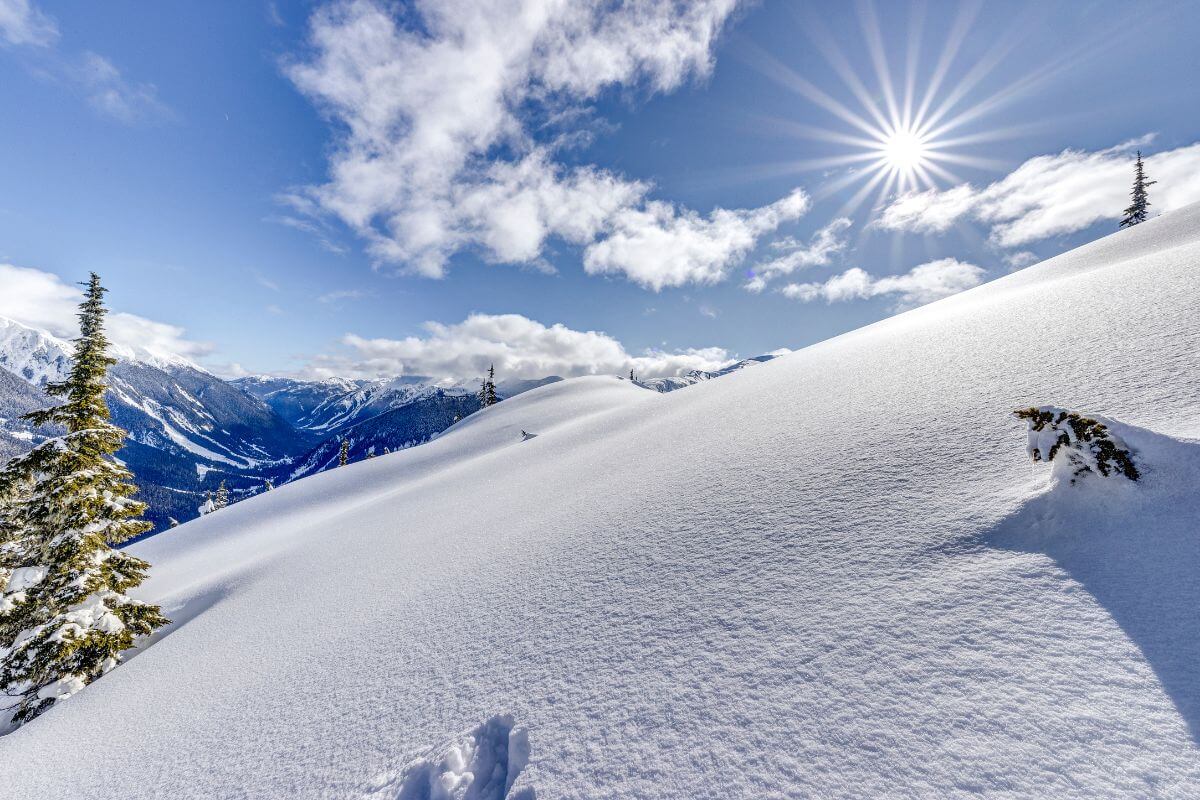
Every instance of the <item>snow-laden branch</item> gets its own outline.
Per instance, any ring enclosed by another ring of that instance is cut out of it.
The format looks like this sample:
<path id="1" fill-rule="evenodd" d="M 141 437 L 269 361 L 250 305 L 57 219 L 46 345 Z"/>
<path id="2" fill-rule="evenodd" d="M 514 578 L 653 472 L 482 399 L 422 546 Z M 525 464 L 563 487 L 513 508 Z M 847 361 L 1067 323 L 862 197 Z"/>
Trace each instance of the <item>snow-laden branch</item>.
<path id="1" fill-rule="evenodd" d="M 1072 483 L 1085 474 L 1092 473 L 1106 477 L 1117 475 L 1136 481 L 1141 477 L 1129 448 L 1100 421 L 1055 406 L 1042 406 L 1018 410 L 1013 413 L 1028 423 L 1028 438 L 1027 451 L 1033 460 L 1065 464 L 1071 471 L 1070 479 Z"/>

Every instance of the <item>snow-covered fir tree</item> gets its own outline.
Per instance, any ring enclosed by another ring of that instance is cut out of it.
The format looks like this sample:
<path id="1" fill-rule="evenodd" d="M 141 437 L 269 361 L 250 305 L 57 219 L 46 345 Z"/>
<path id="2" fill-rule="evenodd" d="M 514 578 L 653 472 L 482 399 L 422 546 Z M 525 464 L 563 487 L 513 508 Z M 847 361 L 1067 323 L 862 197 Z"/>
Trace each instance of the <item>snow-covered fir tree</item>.
<path id="1" fill-rule="evenodd" d="M 213 504 L 214 510 L 219 510 L 229 506 L 229 494 L 225 480 L 221 480 L 216 493 L 213 499 Z"/>
<path id="2" fill-rule="evenodd" d="M 1147 188 L 1158 181 L 1148 181 L 1145 172 L 1142 157 L 1139 149 L 1136 157 L 1134 182 L 1131 192 L 1132 204 L 1124 210 L 1124 215 L 1120 222 L 1120 228 L 1129 227 L 1146 221 L 1150 204 L 1148 199 Z"/>
<path id="3" fill-rule="evenodd" d="M 20 530 L 17 523 L 16 514 L 17 509 L 16 504 L 28 491 L 29 481 L 25 479 L 8 484 L 0 483 L 0 548 L 17 537 Z M 5 573 L 0 572 L 0 587 L 6 578 Z M 0 561 L 0 571 L 4 568 Z"/>
<path id="4" fill-rule="evenodd" d="M 478 399 L 481 408 L 485 408 L 498 402 L 494 380 L 494 364 L 490 365 L 487 377 L 481 380 L 481 387 L 478 393 Z"/>
<path id="5" fill-rule="evenodd" d="M 263 486 L 264 491 L 270 491 L 275 488 L 272 481 L 269 479 L 265 479 L 264 482 L 264 488 Z"/>
<path id="6" fill-rule="evenodd" d="M 486 384 L 486 389 L 485 406 L 495 405 L 498 401 L 494 378 L 494 363 L 489 368 L 488 378 Z"/>
<path id="7" fill-rule="evenodd" d="M 200 516 L 206 515 L 216 510 L 216 507 L 211 492 L 206 492 L 205 501 L 199 506 L 197 510 Z"/>
<path id="8" fill-rule="evenodd" d="M 346 466 L 349 462 L 349 443 L 348 439 L 342 438 L 338 458 L 339 466 Z"/>
<path id="9" fill-rule="evenodd" d="M 145 561 L 109 546 L 150 530 L 151 525 L 139 518 L 146 505 L 133 499 L 132 474 L 112 458 L 124 443 L 125 432 L 111 424 L 104 398 L 106 372 L 111 363 L 103 330 L 103 288 L 93 272 L 80 308 L 81 335 L 76 341 L 73 364 L 65 381 L 47 385 L 47 393 L 66 399 L 62 405 L 25 416 L 36 425 L 60 425 L 67 433 L 43 442 L 24 455 L 15 458 L 0 472 L 4 541 L 0 546 L 0 705 L 0 729 L 25 723 L 115 667 L 135 639 L 168 622 L 157 606 L 132 600 L 125 592 L 141 583 L 149 567 Z"/>

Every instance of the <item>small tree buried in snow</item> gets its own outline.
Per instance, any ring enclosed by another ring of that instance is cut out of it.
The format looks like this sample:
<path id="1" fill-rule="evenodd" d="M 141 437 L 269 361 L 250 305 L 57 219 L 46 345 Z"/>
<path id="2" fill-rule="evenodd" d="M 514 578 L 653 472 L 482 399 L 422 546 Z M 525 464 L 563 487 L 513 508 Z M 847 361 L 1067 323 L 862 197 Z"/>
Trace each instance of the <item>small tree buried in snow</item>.
<path id="1" fill-rule="evenodd" d="M 134 639 L 168 622 L 157 606 L 134 601 L 124 593 L 141 583 L 149 566 L 145 561 L 109 546 L 149 530 L 150 525 L 139 518 L 146 505 L 132 499 L 131 474 L 111 457 L 124 443 L 125 433 L 110 423 L 103 397 L 108 359 L 102 325 L 104 310 L 99 279 L 93 274 L 80 312 L 81 329 L 70 374 L 64 382 L 47 386 L 48 393 L 65 397 L 64 405 L 27 415 L 38 424 L 53 423 L 66 427 L 66 434 L 44 442 L 0 470 L 0 599 L 0 731 L 8 724 L 22 725 L 115 667 Z"/>
<path id="2" fill-rule="evenodd" d="M 216 493 L 213 499 L 213 505 L 215 510 L 225 509 L 229 504 L 229 492 L 227 488 L 225 480 L 221 480 Z"/>
<path id="3" fill-rule="evenodd" d="M 1071 482 L 1088 473 L 1094 473 L 1106 477 L 1115 474 L 1136 482 L 1140 474 L 1127 447 L 1109 431 L 1103 423 L 1057 407 L 1043 406 L 1014 411 L 1014 415 L 1028 423 L 1028 452 L 1034 461 L 1054 462 L 1056 458 L 1062 458 L 1071 470 Z"/>

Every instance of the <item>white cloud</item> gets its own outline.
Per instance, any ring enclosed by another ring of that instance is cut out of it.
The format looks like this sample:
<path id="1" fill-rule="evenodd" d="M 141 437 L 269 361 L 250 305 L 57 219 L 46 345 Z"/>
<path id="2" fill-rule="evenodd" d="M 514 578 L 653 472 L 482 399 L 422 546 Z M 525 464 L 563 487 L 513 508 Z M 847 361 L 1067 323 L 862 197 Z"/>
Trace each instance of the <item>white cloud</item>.
<path id="1" fill-rule="evenodd" d="M 76 80 L 87 94 L 89 104 L 98 112 L 126 124 L 132 124 L 166 118 L 170 116 L 168 109 L 158 100 L 156 87 L 151 83 L 129 83 L 107 58 L 89 51 L 84 53 L 76 70 Z"/>
<path id="2" fill-rule="evenodd" d="M 279 284 L 265 276 L 261 272 L 255 271 L 254 274 L 256 281 L 259 285 L 272 291 L 278 292 L 280 288 Z"/>
<path id="3" fill-rule="evenodd" d="M 0 294 L 0 316 L 4 316 L 28 326 L 43 329 L 59 337 L 68 338 L 78 335 L 78 322 L 75 316 L 81 295 L 79 288 L 65 283 L 55 275 L 35 269 L 20 267 L 9 264 L 0 264 L 0 284 L 5 288 Z"/>
<path id="4" fill-rule="evenodd" d="M 202 357 L 212 352 L 213 346 L 209 343 L 192 341 L 186 338 L 184 329 L 175 325 L 159 322 L 124 312 L 115 312 L 108 316 L 108 335 L 114 345 L 140 357 L 147 355 L 158 358 L 180 358 L 189 360 Z"/>
<path id="5" fill-rule="evenodd" d="M 648 202 L 641 208 L 626 208 L 616 213 L 611 221 L 612 233 L 585 249 L 584 269 L 591 274 L 623 273 L 631 280 L 653 290 L 690 283 L 711 284 L 724 279 L 731 265 L 741 260 L 755 245 L 760 236 L 776 229 L 782 223 L 797 219 L 809 209 L 809 199 L 802 190 L 795 190 L 792 194 L 768 206 L 747 210 L 716 209 L 707 217 L 657 201 Z"/>
<path id="6" fill-rule="evenodd" d="M 27 0 L 0 0 L 0 38 L 11 45 L 25 45 L 43 47 L 51 45 L 58 39 L 59 33 L 57 25 L 54 19 L 40 11 Z"/>
<path id="7" fill-rule="evenodd" d="M 493 362 L 498 373 L 506 378 L 537 378 L 553 375 L 568 377 L 591 374 L 626 374 L 631 368 L 647 376 L 673 375 L 692 369 L 718 369 L 734 360 L 723 348 L 688 349 L 672 352 L 652 350 L 639 355 L 630 354 L 618 340 L 602 332 L 573 330 L 561 324 L 546 325 L 518 314 L 473 314 L 459 324 L 426 323 L 425 335 L 396 339 L 368 339 L 349 333 L 342 340 L 352 353 L 315 358 L 304 372 L 313 377 L 343 376 L 362 377 L 421 375 L 448 382 L 471 380 L 484 373 Z"/>
<path id="8" fill-rule="evenodd" d="M 321 295 L 317 298 L 318 302 L 325 304 L 334 303 L 343 300 L 353 300 L 360 299 L 367 295 L 361 290 L 350 289 L 352 290 L 334 290 Z"/>
<path id="9" fill-rule="evenodd" d="M 963 184 L 943 191 L 934 189 L 901 195 L 885 209 L 876 223 L 880 227 L 895 230 L 903 230 L 920 233 L 943 233 L 975 208 L 978 201 L 979 192 L 969 184 Z"/>
<path id="10" fill-rule="evenodd" d="M 1010 253 L 1004 257 L 1005 264 L 1013 271 L 1018 270 L 1038 262 L 1040 259 L 1034 252 L 1022 250 Z"/>
<path id="11" fill-rule="evenodd" d="M 588 166 L 568 171 L 551 162 L 546 151 L 540 147 L 518 162 L 496 162 L 488 170 L 487 181 L 456 187 L 454 223 L 462 235 L 478 243 L 492 260 L 510 263 L 528 263 L 538 258 L 545 240 L 552 234 L 576 245 L 593 241 L 614 215 L 639 202 L 649 187 L 644 184 L 623 180 L 605 171 Z"/>
<path id="12" fill-rule="evenodd" d="M 319 208 L 313 200 L 303 195 L 292 192 L 278 193 L 275 198 L 277 203 L 294 209 L 298 214 L 276 214 L 265 217 L 264 221 L 283 225 L 308 234 L 314 237 L 322 248 L 336 255 L 345 255 L 349 249 L 335 241 L 332 226 L 319 216 Z"/>
<path id="13" fill-rule="evenodd" d="M 761 292 L 772 279 L 811 266 L 828 265 L 834 256 L 845 248 L 846 242 L 840 235 L 853 224 L 848 218 L 840 217 L 835 219 L 815 233 L 807 246 L 790 237 L 772 244 L 773 249 L 785 251 L 784 255 L 754 267 L 749 280 L 743 286 L 748 292 Z"/>
<path id="14" fill-rule="evenodd" d="M 916 266 L 906 274 L 876 278 L 860 268 L 852 268 L 821 283 L 788 284 L 779 290 L 784 296 L 805 302 L 822 299 L 829 303 L 883 296 L 896 296 L 896 308 L 910 308 L 937 300 L 976 286 L 982 282 L 984 270 L 977 266 L 951 258 L 946 258 Z"/>
<path id="15" fill-rule="evenodd" d="M 1132 149 L 1147 142 L 1147 138 L 1103 150 L 1091 152 L 1073 150 L 1032 158 L 1004 178 L 979 190 L 966 183 L 941 192 L 936 190 L 902 195 L 886 208 L 877 223 L 882 228 L 927 233 L 941 233 L 960 220 L 971 217 L 991 226 L 991 240 L 1001 247 L 1013 247 L 1082 230 L 1097 222 L 1118 220 L 1128 203 L 1128 194 L 1132 180 Z M 1160 182 L 1149 191 L 1153 212 L 1169 211 L 1200 200 L 1200 142 L 1146 157 L 1147 175 Z"/>
<path id="16" fill-rule="evenodd" d="M 45 48 L 32 71 L 40 77 L 67 85 L 83 95 L 91 107 L 99 113 L 126 124 L 165 119 L 171 117 L 170 110 L 158 99 L 156 86 L 149 83 L 134 83 L 127 80 L 109 59 L 90 51 L 75 54 L 65 53 L 55 46 L 60 35 L 55 20 L 37 9 L 29 0 L 0 0 L 0 41 L 15 45 L 27 45 Z"/>
<path id="17" fill-rule="evenodd" d="M 78 336 L 78 322 L 76 315 L 82 295 L 81 289 L 66 283 L 56 275 L 36 269 L 0 264 L 0 285 L 5 289 L 0 295 L 0 315 L 28 326 L 43 329 L 58 337 L 69 339 Z M 183 328 L 123 312 L 110 312 L 107 318 L 107 334 L 113 345 L 120 350 L 162 358 L 179 358 L 190 359 L 203 356 L 212 351 L 212 345 L 187 339 Z"/>
<path id="18" fill-rule="evenodd" d="M 207 364 L 206 369 L 210 372 L 226 380 L 231 380 L 257 374 L 251 372 L 238 362 L 227 362 L 216 364 Z"/>
<path id="19" fill-rule="evenodd" d="M 748 212 L 715 211 L 707 219 L 667 203 L 646 202 L 649 185 L 594 166 L 566 167 L 554 159 L 556 149 L 581 139 L 576 129 L 537 144 L 530 130 L 587 122 L 589 104 L 607 89 L 629 87 L 665 93 L 711 70 L 711 47 L 737 0 L 630 0 L 616 4 L 602 0 L 565 3 L 554 0 L 424 0 L 398 19 L 377 0 L 337 0 L 316 11 L 310 22 L 311 57 L 286 67 L 291 80 L 344 130 L 331 160 L 328 183 L 291 193 L 310 204 L 305 213 L 334 215 L 359 233 L 376 261 L 430 277 L 441 277 L 452 254 L 472 248 L 493 262 L 537 264 L 551 237 L 582 247 L 591 272 L 621 273 L 651 288 L 719 279 L 768 227 L 755 223 L 776 213 L 779 204 Z M 682 247 L 686 252 L 633 252 L 627 244 L 649 238 L 659 247 Z M 683 262 L 698 256 L 694 269 Z"/>

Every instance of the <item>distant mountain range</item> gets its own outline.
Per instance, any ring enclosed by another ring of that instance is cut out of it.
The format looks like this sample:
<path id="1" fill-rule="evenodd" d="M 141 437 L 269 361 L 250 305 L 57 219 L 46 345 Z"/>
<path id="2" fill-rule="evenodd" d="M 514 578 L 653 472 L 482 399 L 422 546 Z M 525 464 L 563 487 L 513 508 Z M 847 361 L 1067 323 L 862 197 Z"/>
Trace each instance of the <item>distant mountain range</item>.
<path id="1" fill-rule="evenodd" d="M 110 369 L 107 399 L 114 423 L 129 431 L 129 440 L 118 456 L 133 472 L 156 529 L 195 517 L 205 496 L 224 480 L 234 500 L 262 491 L 268 479 L 277 485 L 336 466 L 342 439 L 348 440 L 351 461 L 422 444 L 481 407 L 474 388 L 440 386 L 419 376 L 373 380 L 329 379 L 314 381 L 258 376 L 226 381 L 181 358 L 114 347 L 118 363 Z M 0 464 L 57 432 L 36 428 L 20 419 L 22 414 L 57 402 L 43 393 L 45 384 L 63 378 L 71 365 L 72 343 L 0 316 Z M 716 372 L 694 371 L 683 376 L 637 381 L 646 389 L 669 392 L 771 359 L 761 355 Z M 496 387 L 501 400 L 562 378 L 552 376 L 540 379 L 506 381 Z"/>
<path id="2" fill-rule="evenodd" d="M 666 393 L 729 374 L 736 371 L 770 361 L 777 356 L 768 354 L 743 360 L 717 371 L 692 370 L 682 375 L 635 381 L 641 386 L 662 393 Z"/>
<path id="3" fill-rule="evenodd" d="M 310 446 L 285 419 L 264 403 L 227 382 L 186 361 L 154 358 L 117 350 L 118 363 L 110 369 L 106 399 L 114 422 L 129 432 L 131 438 L 118 456 L 135 474 L 143 500 L 150 504 L 149 519 L 160 527 L 171 517 L 181 520 L 194 517 L 205 492 L 225 478 L 236 494 L 261 486 L 261 472 L 303 454 Z M 70 367 L 72 344 L 46 333 L 0 317 L 0 367 L 7 371 L 0 383 L 0 442 L 0 457 L 9 458 L 55 432 L 37 429 L 19 419 L 19 413 L 59 402 L 41 391 L 47 382 L 60 380 Z"/>

